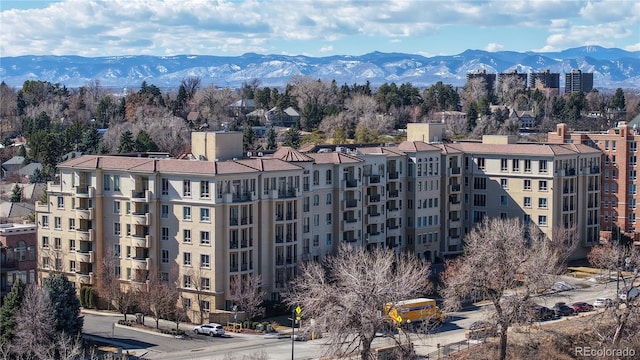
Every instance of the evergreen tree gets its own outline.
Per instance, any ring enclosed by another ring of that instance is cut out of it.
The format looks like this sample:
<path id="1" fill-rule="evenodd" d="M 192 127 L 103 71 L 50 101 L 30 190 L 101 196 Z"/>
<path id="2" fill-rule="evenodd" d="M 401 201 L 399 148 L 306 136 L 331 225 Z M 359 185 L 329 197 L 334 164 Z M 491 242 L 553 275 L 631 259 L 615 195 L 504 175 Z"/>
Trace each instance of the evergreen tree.
<path id="1" fill-rule="evenodd" d="M 135 147 L 135 142 L 133 138 L 133 135 L 131 131 L 128 130 L 121 134 L 119 147 L 118 148 L 118 153 L 129 153 L 134 151 Z"/>
<path id="2" fill-rule="evenodd" d="M 157 145 L 146 131 L 142 130 L 138 133 L 135 142 L 135 150 L 139 152 L 145 152 L 149 151 L 154 152 L 159 150 Z"/>
<path id="3" fill-rule="evenodd" d="M 624 91 L 620 88 L 618 88 L 615 93 L 611 101 L 611 107 L 615 109 L 621 111 L 625 111 L 626 108 Z"/>
<path id="4" fill-rule="evenodd" d="M 292 147 L 296 149 L 300 146 L 301 142 L 301 137 L 300 130 L 295 127 L 292 127 L 286 132 L 285 137 L 283 143 L 284 146 L 288 146 Z"/>
<path id="5" fill-rule="evenodd" d="M 268 132 L 267 135 L 267 150 L 275 150 L 277 147 L 277 135 L 273 127 L 271 127 Z"/>
<path id="6" fill-rule="evenodd" d="M 16 155 L 18 156 L 27 157 L 27 154 L 26 149 L 24 145 L 20 145 L 20 146 Z"/>
<path id="7" fill-rule="evenodd" d="M 95 128 L 89 128 L 83 131 L 78 149 L 80 151 L 87 154 L 97 154 L 98 146 L 100 142 L 100 135 Z"/>
<path id="8" fill-rule="evenodd" d="M 26 286 L 19 277 L 13 284 L 9 293 L 3 300 L 2 308 L 0 306 L 0 343 L 7 343 L 13 338 L 15 334 L 14 332 L 16 324 L 16 318 L 21 306 Z"/>
<path id="9" fill-rule="evenodd" d="M 22 190 L 17 184 L 13 187 L 12 192 L 10 199 L 10 202 L 14 203 L 19 202 L 21 201 L 22 197 Z"/>
<path id="10" fill-rule="evenodd" d="M 51 306 L 55 319 L 57 332 L 63 332 L 72 337 L 79 335 L 82 331 L 83 323 L 83 319 L 80 315 L 80 302 L 76 295 L 75 289 L 72 283 L 68 280 L 66 276 L 62 274 L 57 274 L 46 278 L 45 277 L 43 286 L 44 290 L 48 293 L 51 300 Z"/>
<path id="11" fill-rule="evenodd" d="M 247 151 L 255 149 L 254 148 L 254 143 L 256 139 L 256 135 L 251 126 L 245 126 L 243 133 L 243 151 Z"/>
<path id="12" fill-rule="evenodd" d="M 46 181 L 46 179 L 44 175 L 40 169 L 36 168 L 33 173 L 29 178 L 29 183 L 33 184 L 40 183 L 45 183 Z"/>
<path id="13" fill-rule="evenodd" d="M 340 127 L 335 130 L 333 136 L 333 144 L 336 145 L 345 144 L 347 141 L 347 136 L 343 128 Z"/>

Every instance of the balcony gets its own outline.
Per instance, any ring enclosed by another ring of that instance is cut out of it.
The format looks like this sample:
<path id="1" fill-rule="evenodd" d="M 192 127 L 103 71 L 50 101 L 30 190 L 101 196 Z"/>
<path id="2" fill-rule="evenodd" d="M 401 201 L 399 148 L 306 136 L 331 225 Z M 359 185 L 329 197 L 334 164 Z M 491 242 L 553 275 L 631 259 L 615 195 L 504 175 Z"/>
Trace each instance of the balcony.
<path id="1" fill-rule="evenodd" d="M 74 196 L 80 198 L 91 198 L 95 196 L 95 188 L 87 185 L 82 185 L 84 186 L 76 186 L 74 189 Z"/>
<path id="2" fill-rule="evenodd" d="M 449 227 L 452 228 L 460 228 L 461 226 L 461 221 L 459 217 L 458 218 L 452 219 L 449 220 Z"/>
<path id="3" fill-rule="evenodd" d="M 149 226 L 150 224 L 150 214 L 148 213 L 132 213 L 131 216 L 131 224 L 135 226 L 136 225 Z"/>
<path id="4" fill-rule="evenodd" d="M 556 176 L 564 177 L 567 176 L 574 176 L 576 175 L 576 171 L 575 168 L 564 168 L 566 169 L 557 170 L 556 172 Z"/>
<path id="5" fill-rule="evenodd" d="M 389 176 L 388 174 L 390 180 L 397 180 L 399 177 L 399 172 L 389 172 Z"/>
<path id="6" fill-rule="evenodd" d="M 379 175 L 368 175 L 370 176 L 366 177 L 366 185 L 379 184 L 381 181 L 381 176 Z"/>
<path id="7" fill-rule="evenodd" d="M 132 247 L 141 248 L 147 248 L 151 247 L 151 235 L 133 235 L 131 238 L 131 243 Z"/>
<path id="8" fill-rule="evenodd" d="M 277 198 L 281 199 L 286 198 L 291 198 L 300 196 L 298 189 L 292 188 L 288 189 L 281 189 L 277 191 Z"/>
<path id="9" fill-rule="evenodd" d="M 92 229 L 77 229 L 76 232 L 76 240 L 79 241 L 93 242 L 95 237 L 95 231 Z"/>
<path id="10" fill-rule="evenodd" d="M 372 195 L 368 196 L 368 202 L 371 203 L 377 203 L 381 201 L 381 196 L 377 194 L 376 195 Z"/>
<path id="11" fill-rule="evenodd" d="M 255 192 L 251 192 L 237 193 L 225 194 L 225 202 L 227 203 L 231 203 L 249 202 L 257 200 L 257 196 Z"/>
<path id="12" fill-rule="evenodd" d="M 131 263 L 133 271 L 134 270 L 149 270 L 150 268 L 150 263 L 151 259 L 149 258 L 140 257 L 136 257 L 131 259 Z"/>
<path id="13" fill-rule="evenodd" d="M 374 214 L 373 212 L 366 215 L 366 219 L 367 223 L 376 222 L 382 221 L 381 220 L 381 213 L 375 212 Z"/>
<path id="14" fill-rule="evenodd" d="M 94 281 L 93 276 L 94 278 L 93 272 L 76 272 L 76 279 L 77 279 L 79 283 L 89 285 L 94 284 Z"/>
<path id="15" fill-rule="evenodd" d="M 452 184 L 454 185 L 450 185 L 450 192 L 460 192 L 461 188 L 461 185 L 459 184 Z"/>
<path id="16" fill-rule="evenodd" d="M 390 190 L 388 193 L 388 197 L 391 198 L 397 198 L 399 195 L 399 191 L 397 190 Z"/>
<path id="17" fill-rule="evenodd" d="M 76 261 L 82 263 L 93 263 L 94 261 L 94 251 L 87 251 L 77 250 L 76 253 Z"/>
<path id="18" fill-rule="evenodd" d="M 84 220 L 92 220 L 94 217 L 94 209 L 90 209 L 76 208 L 75 210 L 77 219 Z"/>
<path id="19" fill-rule="evenodd" d="M 342 231 L 355 231 L 361 228 L 361 226 L 358 221 L 358 219 L 353 218 L 355 219 L 345 219 L 342 223 Z"/>
<path id="20" fill-rule="evenodd" d="M 353 208 L 357 207 L 357 203 L 358 203 L 357 199 L 350 199 L 345 201 L 345 208 Z"/>
<path id="21" fill-rule="evenodd" d="M 346 188 L 353 188 L 357 187 L 358 183 L 357 179 L 353 178 L 349 179 L 347 179 L 343 180 L 343 187 Z"/>
<path id="22" fill-rule="evenodd" d="M 375 243 L 379 243 L 383 241 L 384 241 L 384 234 L 380 233 L 381 232 L 377 232 L 375 233 L 368 233 L 367 232 L 365 240 L 366 239 L 368 244 Z"/>
<path id="23" fill-rule="evenodd" d="M 448 169 L 448 174 L 449 176 L 456 175 L 460 175 L 461 173 L 461 168 L 459 167 L 452 167 Z"/>
<path id="24" fill-rule="evenodd" d="M 134 202 L 145 202 L 143 203 L 149 202 L 150 198 L 150 191 L 148 190 L 141 190 L 143 191 L 137 190 L 132 190 L 131 195 L 131 201 Z"/>
<path id="25" fill-rule="evenodd" d="M 398 207 L 388 207 L 387 210 L 387 216 L 391 217 L 395 217 L 399 216 L 400 210 Z"/>

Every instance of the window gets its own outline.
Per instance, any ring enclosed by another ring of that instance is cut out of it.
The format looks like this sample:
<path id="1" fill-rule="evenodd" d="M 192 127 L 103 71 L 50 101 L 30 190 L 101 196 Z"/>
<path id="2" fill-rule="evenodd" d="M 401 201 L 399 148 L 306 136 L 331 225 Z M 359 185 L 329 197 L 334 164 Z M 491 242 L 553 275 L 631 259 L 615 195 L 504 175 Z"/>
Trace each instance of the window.
<path id="1" fill-rule="evenodd" d="M 103 178 L 103 185 L 104 191 L 110 191 L 111 189 L 111 177 L 108 175 L 104 175 Z"/>
<path id="2" fill-rule="evenodd" d="M 210 217 L 209 208 L 201 208 L 200 211 L 200 221 L 204 222 L 208 222 L 210 221 Z"/>
<path id="3" fill-rule="evenodd" d="M 313 245 L 314 247 L 318 247 L 319 245 L 319 235 L 315 234 L 317 235 L 314 235 L 313 240 Z"/>
<path id="4" fill-rule="evenodd" d="M 478 178 L 474 178 L 474 189 L 479 190 L 486 190 L 487 179 L 483 177 L 476 177 Z"/>
<path id="5" fill-rule="evenodd" d="M 201 180 L 200 185 L 201 198 L 209 198 L 210 196 L 210 190 L 209 181 L 202 181 Z"/>
<path id="6" fill-rule="evenodd" d="M 542 173 L 547 173 L 548 171 L 547 165 L 547 161 L 545 160 L 539 160 L 539 172 Z"/>
<path id="7" fill-rule="evenodd" d="M 190 243 L 192 242 L 191 237 L 191 230 L 189 229 L 184 229 L 183 232 L 183 242 L 186 243 Z"/>
<path id="8" fill-rule="evenodd" d="M 482 194 L 474 194 L 473 205 L 474 206 L 478 206 L 482 207 L 486 206 L 486 195 Z"/>
<path id="9" fill-rule="evenodd" d="M 120 186 L 120 176 L 118 175 L 114 175 L 114 179 L 113 177 L 114 183 L 114 191 L 121 191 Z"/>
<path id="10" fill-rule="evenodd" d="M 126 202 L 125 209 L 126 207 L 126 213 L 127 215 L 131 214 L 131 204 L 130 202 Z"/>
<path id="11" fill-rule="evenodd" d="M 205 312 L 209 312 L 210 310 L 210 301 L 205 300 L 201 300 L 203 301 L 200 301 L 200 309 Z"/>
<path id="12" fill-rule="evenodd" d="M 167 227 L 162 227 L 161 230 L 161 240 L 168 241 L 169 239 L 169 228 Z"/>
<path id="13" fill-rule="evenodd" d="M 49 227 L 49 221 L 48 216 L 44 215 L 42 217 L 42 227 L 47 228 Z"/>
<path id="14" fill-rule="evenodd" d="M 508 179 L 500 179 L 501 185 L 502 188 L 504 189 L 508 189 Z"/>
<path id="15" fill-rule="evenodd" d="M 187 252 L 186 252 L 184 253 L 183 254 L 183 265 L 187 266 L 191 266 L 191 253 Z"/>
<path id="16" fill-rule="evenodd" d="M 547 181 L 545 180 L 540 180 L 539 183 L 539 191 L 547 191 Z"/>
<path id="17" fill-rule="evenodd" d="M 126 258 L 130 258 L 131 256 L 131 246 L 126 246 Z"/>
<path id="18" fill-rule="evenodd" d="M 57 230 L 61 230 L 61 217 L 54 217 L 54 228 Z"/>
<path id="19" fill-rule="evenodd" d="M 209 245 L 210 243 L 210 232 L 206 231 L 201 231 L 200 234 L 200 244 L 203 245 Z"/>
<path id="20" fill-rule="evenodd" d="M 526 172 L 530 173 L 531 171 L 531 160 L 527 159 L 525 159 L 524 162 L 524 172 Z"/>
<path id="21" fill-rule="evenodd" d="M 161 181 L 161 194 L 164 195 L 169 195 L 169 180 L 163 178 Z"/>
<path id="22" fill-rule="evenodd" d="M 326 246 L 331 246 L 332 242 L 332 234 L 330 233 L 326 233 Z"/>
<path id="23" fill-rule="evenodd" d="M 629 184 L 629 194 L 634 195 L 635 195 L 637 191 L 637 187 L 636 184 Z"/>
<path id="24" fill-rule="evenodd" d="M 114 223 L 114 235 L 120 235 L 121 233 L 121 224 L 119 222 L 115 222 L 117 223 Z"/>
<path id="25" fill-rule="evenodd" d="M 505 195 L 501 195 L 500 198 L 500 205 L 503 206 L 507 206 L 508 204 L 508 197 Z"/>
<path id="26" fill-rule="evenodd" d="M 120 202 L 121 201 L 114 201 L 113 206 L 113 213 L 116 214 L 120 214 L 121 209 Z"/>
<path id="27" fill-rule="evenodd" d="M 326 204 L 329 205 L 332 203 L 332 193 L 331 195 L 330 193 L 326 195 Z"/>
<path id="28" fill-rule="evenodd" d="M 184 180 L 183 183 L 183 196 L 187 197 L 191 197 L 191 181 L 189 180 Z"/>
<path id="29" fill-rule="evenodd" d="M 126 224 L 126 236 L 130 236 L 131 234 L 131 224 Z"/>
<path id="30" fill-rule="evenodd" d="M 315 194 L 317 195 L 314 195 L 313 205 L 315 206 L 319 206 L 319 195 Z"/>
<path id="31" fill-rule="evenodd" d="M 69 265 L 70 272 L 75 272 L 76 270 L 76 261 L 72 260 L 70 260 Z"/>
<path id="32" fill-rule="evenodd" d="M 58 209 L 63 209 L 64 207 L 64 197 L 60 196 L 58 197 L 57 198 L 57 205 Z"/>
<path id="33" fill-rule="evenodd" d="M 169 263 L 169 250 L 163 249 L 161 251 L 161 262 L 164 263 Z"/>
<path id="34" fill-rule="evenodd" d="M 119 244 L 114 244 L 114 252 L 113 256 L 117 258 L 119 258 L 121 255 L 121 245 Z"/>
<path id="35" fill-rule="evenodd" d="M 512 171 L 517 172 L 519 171 L 519 160 L 517 159 L 513 159 L 512 162 Z"/>
<path id="36" fill-rule="evenodd" d="M 191 207 L 187 206 L 184 206 L 183 209 L 183 220 L 187 220 L 190 221 L 191 219 Z"/>
<path id="37" fill-rule="evenodd" d="M 189 298 L 183 298 L 183 307 L 186 309 L 190 309 L 192 305 L 191 299 Z"/>
<path id="38" fill-rule="evenodd" d="M 61 238 L 54 238 L 54 245 L 55 249 L 60 250 L 62 248 L 62 244 L 60 243 L 62 243 Z"/>
<path id="39" fill-rule="evenodd" d="M 313 219 L 313 225 L 314 227 L 318 227 L 319 225 L 319 214 L 314 214 Z"/>
<path id="40" fill-rule="evenodd" d="M 477 163 L 478 169 L 483 170 L 485 169 L 485 159 L 483 158 L 477 158 Z"/>
<path id="41" fill-rule="evenodd" d="M 501 160 L 501 171 L 507 171 L 508 169 L 508 159 L 504 158 L 502 159 Z"/>
<path id="42" fill-rule="evenodd" d="M 541 226 L 546 226 L 547 224 L 547 217 L 544 215 L 539 215 L 538 218 L 538 225 Z"/>
<path id="43" fill-rule="evenodd" d="M 636 199 L 631 198 L 630 200 L 629 198 L 629 208 L 631 209 L 635 209 L 636 207 Z"/>
<path id="44" fill-rule="evenodd" d="M 328 185 L 332 184 L 332 172 L 331 170 L 327 170 L 326 173 L 326 184 Z"/>
<path id="45" fill-rule="evenodd" d="M 49 260 L 49 258 L 47 257 L 43 257 L 42 259 L 42 263 L 44 268 L 47 269 L 50 267 Z"/>
<path id="46" fill-rule="evenodd" d="M 634 152 L 638 151 L 637 150 L 637 143 L 634 141 L 629 143 L 629 151 Z"/>
<path id="47" fill-rule="evenodd" d="M 204 290 L 210 290 L 210 279 L 208 278 L 201 278 L 201 289 Z M 207 309 L 206 311 L 208 311 Z"/>
<path id="48" fill-rule="evenodd" d="M 539 198 L 539 200 L 538 207 L 542 209 L 546 209 L 547 207 L 547 198 Z"/>
<path id="49" fill-rule="evenodd" d="M 169 210 L 169 206 L 167 205 L 161 205 L 161 217 L 166 219 L 167 217 L 168 219 Z"/>
<path id="50" fill-rule="evenodd" d="M 115 266 L 114 269 L 114 274 L 116 279 L 120 279 L 121 275 L 121 267 L 119 266 Z"/>
<path id="51" fill-rule="evenodd" d="M 126 278 L 130 280 L 131 278 L 131 268 L 126 268 Z"/>
<path id="52" fill-rule="evenodd" d="M 326 216 L 326 224 L 329 225 L 332 223 L 332 215 L 331 213 L 327 213 Z"/>
<path id="53" fill-rule="evenodd" d="M 614 150 L 616 150 L 617 141 L 613 140 L 612 143 L 612 150 L 616 151 Z"/>
<path id="54" fill-rule="evenodd" d="M 629 175 L 629 179 L 632 180 L 636 180 L 637 175 L 637 171 L 635 170 L 630 170 Z"/>
<path id="55" fill-rule="evenodd" d="M 183 287 L 186 288 L 191 288 L 192 286 L 191 276 L 189 275 L 184 275 L 183 278 Z M 190 299 L 186 299 L 184 300 L 189 300 L 189 304 L 190 303 Z"/>
<path id="56" fill-rule="evenodd" d="M 75 224 L 75 220 L 76 219 L 73 218 L 69 219 L 69 230 L 75 230 L 76 226 Z"/>
<path id="57" fill-rule="evenodd" d="M 200 266 L 203 268 L 210 268 L 210 255 L 206 254 L 201 254 L 200 259 Z"/>
<path id="58" fill-rule="evenodd" d="M 313 185 L 319 185 L 319 171 L 317 170 L 315 170 L 313 174 Z"/>
<path id="59" fill-rule="evenodd" d="M 531 208 L 531 197 L 524 197 L 524 207 L 527 208 Z"/>
<path id="60" fill-rule="evenodd" d="M 531 180 L 529 179 L 525 179 L 524 182 L 524 190 L 531 190 Z"/>
<path id="61" fill-rule="evenodd" d="M 75 239 L 70 239 L 69 242 L 69 250 L 72 251 L 76 251 L 76 243 Z"/>

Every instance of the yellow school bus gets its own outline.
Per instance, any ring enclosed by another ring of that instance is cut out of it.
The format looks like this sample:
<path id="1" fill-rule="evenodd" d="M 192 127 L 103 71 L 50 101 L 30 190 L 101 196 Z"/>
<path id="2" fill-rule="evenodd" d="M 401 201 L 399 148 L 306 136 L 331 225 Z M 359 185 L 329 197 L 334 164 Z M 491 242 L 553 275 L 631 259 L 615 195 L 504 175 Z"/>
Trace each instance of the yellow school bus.
<path id="1" fill-rule="evenodd" d="M 385 311 L 393 321 L 399 324 L 403 324 L 417 322 L 426 321 L 442 323 L 444 319 L 444 315 L 437 306 L 435 299 L 423 298 L 418 298 L 414 299 L 398 301 L 395 305 L 391 304 L 385 305 Z"/>

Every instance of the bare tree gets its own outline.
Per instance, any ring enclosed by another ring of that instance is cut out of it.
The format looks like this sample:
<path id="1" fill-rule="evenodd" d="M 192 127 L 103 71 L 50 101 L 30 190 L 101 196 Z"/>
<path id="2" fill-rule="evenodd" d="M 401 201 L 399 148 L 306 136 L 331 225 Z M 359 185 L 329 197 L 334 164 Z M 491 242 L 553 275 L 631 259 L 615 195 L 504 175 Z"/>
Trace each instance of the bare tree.
<path id="1" fill-rule="evenodd" d="M 627 326 L 631 320 L 640 316 L 640 303 L 630 296 L 628 296 L 631 288 L 638 279 L 638 272 L 637 270 L 640 265 L 640 249 L 630 243 L 625 245 L 610 242 L 593 248 L 588 256 L 589 262 L 598 268 L 616 272 L 616 276 L 618 291 L 616 294 L 616 302 L 614 306 L 608 307 L 605 313 L 608 315 L 613 315 L 616 324 L 614 335 L 608 334 L 606 337 L 611 339 L 612 343 L 617 346 L 627 330 Z M 627 296 L 620 298 L 619 293 L 626 293 Z"/>
<path id="2" fill-rule="evenodd" d="M 319 126 L 319 129 L 323 132 L 329 137 L 334 137 L 336 130 L 340 129 L 342 133 L 347 135 L 355 133 L 356 124 L 353 118 L 348 117 L 343 111 L 341 113 L 324 117 Z"/>
<path id="3" fill-rule="evenodd" d="M 221 130 L 222 128 L 221 124 L 229 119 L 228 112 L 228 105 L 238 99 L 238 95 L 228 88 L 219 89 L 214 85 L 209 85 L 208 87 L 198 90 L 194 98 L 201 113 L 204 118 L 207 119 L 210 129 L 215 130 Z"/>
<path id="4" fill-rule="evenodd" d="M 246 314 L 248 320 L 252 320 L 264 314 L 265 309 L 262 306 L 265 292 L 262 289 L 262 277 L 259 275 L 252 274 L 241 278 L 237 276 L 233 277 L 230 284 L 230 291 L 228 299 L 232 301 L 242 309 Z"/>
<path id="5" fill-rule="evenodd" d="M 209 300 L 209 290 L 205 287 L 207 278 L 203 276 L 203 271 L 200 266 L 196 266 L 198 267 L 191 268 L 186 271 L 185 276 L 188 276 L 191 283 L 191 287 L 192 291 L 195 295 L 196 300 L 198 308 L 199 316 L 198 322 L 202 324 L 203 323 L 208 322 L 208 315 L 206 320 L 205 315 L 206 310 L 204 306 L 205 302 Z"/>
<path id="6" fill-rule="evenodd" d="M 166 318 L 168 319 L 171 312 L 171 309 L 177 305 L 177 300 L 174 294 L 176 288 L 169 283 L 169 279 L 162 279 L 159 273 L 153 271 L 147 286 L 142 288 L 141 295 L 141 300 L 144 305 L 144 309 L 152 316 L 156 323 L 156 328 L 159 328 L 159 319 Z"/>
<path id="7" fill-rule="evenodd" d="M 50 351 L 56 337 L 55 330 L 56 321 L 51 310 L 52 305 L 49 296 L 46 292 L 32 284 L 27 287 L 20 310 L 16 318 L 16 325 L 13 352 L 19 354 L 21 358 L 34 359 L 43 359 L 52 358 Z"/>
<path id="8" fill-rule="evenodd" d="M 379 247 L 371 251 L 361 248 L 354 248 L 344 245 L 335 256 L 326 257 L 322 263 L 310 262 L 303 264 L 299 275 L 294 279 L 293 290 L 288 293 L 286 300 L 291 307 L 301 306 L 301 315 L 306 319 L 313 319 L 320 328 L 326 327 L 330 330 L 327 338 L 327 352 L 340 357 L 346 357 L 359 353 L 362 359 L 371 359 L 373 355 L 371 345 L 377 333 L 381 333 L 390 327 L 395 326 L 389 316 L 383 312 L 386 304 L 391 305 L 427 293 L 431 287 L 428 280 L 429 268 L 412 255 L 395 256 L 393 252 Z M 397 341 L 396 337 L 389 337 Z"/>
<path id="9" fill-rule="evenodd" d="M 108 249 L 105 253 L 98 266 L 98 274 L 97 278 L 98 290 L 99 295 L 107 302 L 107 310 L 111 310 L 111 308 L 114 304 L 120 290 L 120 280 L 114 271 L 117 260 L 112 249 Z"/>
<path id="10" fill-rule="evenodd" d="M 551 287 L 561 269 L 566 265 L 561 262 L 565 253 L 573 249 L 574 238 L 568 237 L 559 241 L 550 241 L 536 228 L 523 226 L 518 219 L 486 219 L 465 237 L 465 247 L 463 256 L 449 263 L 443 276 L 444 288 L 442 292 L 445 302 L 445 308 L 452 311 L 460 308 L 463 302 L 478 299 L 488 299 L 496 309 L 492 317 L 500 331 L 500 359 L 504 360 L 506 356 L 508 327 L 514 323 L 532 318 L 529 303 L 531 296 Z M 560 245 L 565 246 L 564 250 L 555 247 Z"/>
<path id="11" fill-rule="evenodd" d="M 186 92 L 188 100 L 193 99 L 201 83 L 201 79 L 202 78 L 193 76 L 194 77 L 188 77 L 182 80 L 181 84 L 184 88 Z"/>
<path id="12" fill-rule="evenodd" d="M 323 109 L 330 104 L 335 103 L 336 95 L 332 91 L 330 83 L 303 76 L 294 76 L 289 80 L 289 85 L 293 85 L 292 94 L 297 100 L 299 109 L 301 110 L 301 120 L 303 129 L 307 130 L 311 130 L 320 124 Z"/>
<path id="13" fill-rule="evenodd" d="M 513 107 L 519 94 L 523 92 L 525 88 L 525 80 L 515 76 L 507 76 L 502 79 L 498 81 L 498 87 L 497 92 L 499 97 L 504 105 L 509 107 Z"/>
<path id="14" fill-rule="evenodd" d="M 480 98 L 488 96 L 487 84 L 484 78 L 478 77 L 468 80 L 462 90 L 462 98 L 466 108 L 470 103 L 477 102 Z"/>

